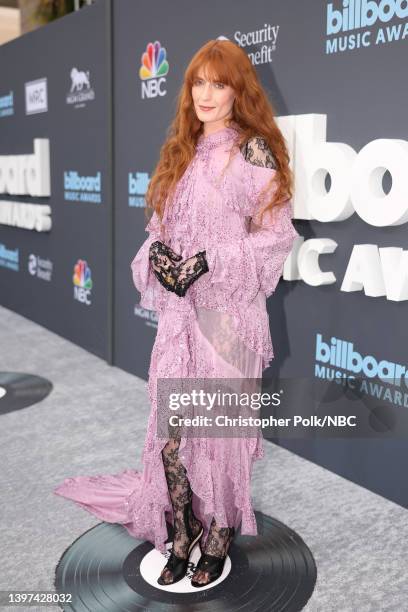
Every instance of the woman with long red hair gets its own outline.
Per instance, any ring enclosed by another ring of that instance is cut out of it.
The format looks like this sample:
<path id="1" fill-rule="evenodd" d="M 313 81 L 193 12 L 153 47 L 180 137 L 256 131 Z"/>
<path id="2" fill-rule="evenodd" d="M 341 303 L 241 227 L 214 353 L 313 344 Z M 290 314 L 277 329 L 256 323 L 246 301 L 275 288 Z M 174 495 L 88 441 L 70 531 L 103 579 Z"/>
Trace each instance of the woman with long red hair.
<path id="1" fill-rule="evenodd" d="M 228 438 L 175 435 L 167 438 L 159 437 L 157 431 L 158 411 L 157 382 L 162 379 L 260 378 L 274 356 L 265 299 L 274 292 L 287 257 L 298 234 L 291 221 L 292 176 L 285 141 L 275 121 L 273 109 L 248 57 L 240 47 L 228 40 L 209 40 L 194 56 L 186 69 L 175 115 L 146 194 L 146 205 L 153 213 L 145 229 L 150 233 L 131 263 L 134 284 L 141 294 L 140 306 L 158 312 L 158 327 L 150 362 L 148 386 L 151 409 L 142 459 L 144 471 L 127 470 L 121 474 L 66 479 L 54 492 L 71 499 L 103 520 L 120 523 L 134 536 L 149 540 L 163 553 L 168 535 L 165 517 L 169 518 L 174 528 L 170 558 L 158 577 L 159 585 L 174 584 L 186 575 L 189 555 L 199 540 L 202 554 L 192 579 L 192 586 L 201 587 L 221 577 L 229 546 L 238 527 L 243 535 L 257 535 L 257 527 L 250 496 L 250 481 L 253 462 L 264 455 L 262 436 Z"/>

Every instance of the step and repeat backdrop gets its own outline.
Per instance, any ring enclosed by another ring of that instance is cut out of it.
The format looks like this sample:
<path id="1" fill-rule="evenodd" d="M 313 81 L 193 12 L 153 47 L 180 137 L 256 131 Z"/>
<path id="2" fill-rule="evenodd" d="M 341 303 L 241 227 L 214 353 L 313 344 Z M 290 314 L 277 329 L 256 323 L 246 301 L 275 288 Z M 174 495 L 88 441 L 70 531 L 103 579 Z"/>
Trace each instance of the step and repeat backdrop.
<path id="1" fill-rule="evenodd" d="M 1 304 L 39 323 L 102 357 L 107 356 L 109 322 L 108 313 L 108 271 L 111 259 L 109 238 L 111 203 L 109 196 L 109 101 L 106 6 L 97 4 L 92 9 L 68 16 L 0 47 L 0 72 L 2 76 L 0 88 L 0 266 Z"/>
<path id="2" fill-rule="evenodd" d="M 140 308 L 138 293 L 132 283 L 130 263 L 147 235 L 144 196 L 170 123 L 185 69 L 193 54 L 208 40 L 224 36 L 240 45 L 250 57 L 275 108 L 290 151 L 295 180 L 294 223 L 302 238 L 294 252 L 296 266 L 288 271 L 267 303 L 276 358 L 267 373 L 308 380 L 362 379 L 360 395 L 381 402 L 386 411 L 408 411 L 407 376 L 407 332 L 408 268 L 407 241 L 408 199 L 406 117 L 405 45 L 408 32 L 408 5 L 400 0 L 360 0 L 302 3 L 295 0 L 211 1 L 205 4 L 183 1 L 140 4 L 131 0 L 101 1 L 0 47 L 0 266 L 1 304 L 37 322 L 122 369 L 146 378 L 157 325 L 157 313 Z M 318 439 L 278 440 L 281 445 L 403 505 L 408 505 L 408 483 L 400 476 L 408 458 L 406 438 L 384 439 Z"/>

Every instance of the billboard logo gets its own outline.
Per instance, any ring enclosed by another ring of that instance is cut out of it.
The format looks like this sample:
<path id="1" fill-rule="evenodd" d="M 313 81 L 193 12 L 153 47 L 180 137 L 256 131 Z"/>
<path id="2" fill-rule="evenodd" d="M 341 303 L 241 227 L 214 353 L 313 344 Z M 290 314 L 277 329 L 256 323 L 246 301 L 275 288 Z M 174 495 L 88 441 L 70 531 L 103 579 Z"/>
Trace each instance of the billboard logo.
<path id="1" fill-rule="evenodd" d="M 50 161 L 49 140 L 34 138 L 34 153 L 15 155 L 0 155 L 0 194 L 6 193 L 15 196 L 25 195 L 33 197 L 50 197 Z M 0 225 L 8 225 L 38 231 L 49 231 L 51 227 L 51 207 L 47 204 L 40 204 L 22 201 L 10 200 L 0 200 Z"/>
<path id="2" fill-rule="evenodd" d="M 75 105 L 75 107 L 82 107 L 86 105 L 84 103 L 95 99 L 95 93 L 91 86 L 89 69 L 87 72 L 78 70 L 75 66 L 70 71 L 71 85 L 70 90 L 66 97 L 66 103 Z"/>
<path id="3" fill-rule="evenodd" d="M 0 267 L 4 268 L 18 272 L 19 270 L 19 249 L 17 248 L 12 250 L 7 248 L 5 244 L 0 243 Z"/>
<path id="4" fill-rule="evenodd" d="M 407 0 L 343 0 L 342 8 L 334 8 L 334 3 L 330 2 L 327 7 L 326 35 L 335 37 L 326 40 L 326 55 L 370 46 L 372 33 L 370 29 L 378 22 L 382 24 L 388 24 L 393 18 L 404 19 L 408 17 L 408 5 Z M 380 27 L 374 33 L 376 45 L 390 43 L 405 39 L 407 32 L 407 24 L 398 23 L 392 26 Z"/>
<path id="5" fill-rule="evenodd" d="M 392 18 L 397 17 L 403 19 L 408 17 L 408 5 L 406 0 L 382 0 L 379 2 L 375 0 L 351 0 L 348 2 L 343 2 L 343 6 L 342 10 L 337 10 L 333 8 L 333 2 L 327 6 L 327 35 L 331 35 L 359 28 L 364 28 L 372 26 L 379 20 L 384 23 L 388 23 Z M 405 4 L 404 9 L 401 5 Z"/>
<path id="6" fill-rule="evenodd" d="M 25 83 L 25 111 L 27 115 L 39 113 L 48 111 L 47 82 L 47 78 L 43 78 Z"/>
<path id="7" fill-rule="evenodd" d="M 129 172 L 128 175 L 128 203 L 129 207 L 136 207 L 140 208 L 145 207 L 145 196 L 149 182 L 149 176 L 147 172 L 137 172 L 133 173 Z"/>
<path id="8" fill-rule="evenodd" d="M 8 116 L 14 115 L 14 108 L 13 91 L 11 91 L 6 95 L 0 96 L 0 118 Z"/>
<path id="9" fill-rule="evenodd" d="M 318 333 L 316 335 L 315 357 L 316 361 L 315 374 L 318 378 L 323 378 L 328 380 L 332 380 L 347 377 L 352 379 L 364 377 L 368 379 L 378 378 L 384 382 L 392 384 L 396 386 L 401 386 L 401 379 L 405 380 L 405 385 L 408 384 L 406 373 L 407 369 L 404 364 L 395 363 L 384 359 L 378 359 L 373 355 L 362 355 L 355 349 L 353 343 L 343 339 L 334 337 L 330 337 L 330 342 L 324 342 L 322 334 Z"/>
<path id="10" fill-rule="evenodd" d="M 91 297 L 91 291 L 93 284 L 91 276 L 91 270 L 86 260 L 78 259 L 74 267 L 74 273 L 72 278 L 74 286 L 74 299 L 87 305 L 91 305 L 90 295 Z"/>
<path id="11" fill-rule="evenodd" d="M 64 171 L 64 197 L 65 201 L 73 201 L 101 203 L 101 173 L 99 170 L 95 176 L 82 176 L 76 171 Z"/>
<path id="12" fill-rule="evenodd" d="M 141 65 L 139 69 L 139 76 L 142 81 L 142 98 L 154 98 L 158 96 L 164 96 L 167 92 L 164 88 L 166 81 L 165 77 L 169 70 L 169 65 L 166 56 L 166 49 L 162 47 L 159 41 L 155 41 L 155 43 L 148 43 L 146 50 L 142 55 L 141 61 Z"/>

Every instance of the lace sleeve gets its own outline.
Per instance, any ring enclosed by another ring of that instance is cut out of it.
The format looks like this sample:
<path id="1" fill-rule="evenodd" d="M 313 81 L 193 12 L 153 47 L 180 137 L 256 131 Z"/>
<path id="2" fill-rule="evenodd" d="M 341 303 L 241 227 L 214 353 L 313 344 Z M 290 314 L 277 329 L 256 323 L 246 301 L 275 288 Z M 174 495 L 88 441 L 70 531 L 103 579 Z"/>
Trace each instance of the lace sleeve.
<path id="1" fill-rule="evenodd" d="M 247 184 L 246 189 L 248 204 L 247 209 L 251 211 L 251 221 L 248 236 L 241 240 L 218 245 L 206 253 L 211 282 L 222 282 L 237 299 L 252 301 L 260 290 L 268 297 L 274 292 L 283 270 L 284 263 L 298 234 L 292 223 L 291 201 L 278 205 L 273 213 L 267 212 L 260 219 L 260 213 L 266 202 L 272 199 L 276 184 L 273 179 L 277 171 L 276 162 L 270 148 L 262 137 L 252 137 L 240 150 L 247 164 L 244 168 Z"/>
<path id="2" fill-rule="evenodd" d="M 272 152 L 266 141 L 261 137 L 253 137 L 246 142 L 241 148 L 241 153 L 246 161 L 255 166 L 270 168 L 276 170 L 276 163 Z"/>
<path id="3" fill-rule="evenodd" d="M 152 235 L 154 234 L 158 237 L 162 236 L 161 235 L 161 226 L 160 219 L 156 211 L 154 211 L 150 220 L 146 226 L 145 231 L 150 233 Z"/>
<path id="4" fill-rule="evenodd" d="M 148 310 L 157 310 L 157 299 L 163 297 L 167 290 L 159 283 L 150 266 L 149 253 L 150 246 L 153 242 L 162 239 L 160 219 L 155 210 L 144 231 L 149 232 L 149 237 L 145 240 L 137 253 L 131 263 L 131 271 L 134 285 L 141 295 L 139 305 Z"/>

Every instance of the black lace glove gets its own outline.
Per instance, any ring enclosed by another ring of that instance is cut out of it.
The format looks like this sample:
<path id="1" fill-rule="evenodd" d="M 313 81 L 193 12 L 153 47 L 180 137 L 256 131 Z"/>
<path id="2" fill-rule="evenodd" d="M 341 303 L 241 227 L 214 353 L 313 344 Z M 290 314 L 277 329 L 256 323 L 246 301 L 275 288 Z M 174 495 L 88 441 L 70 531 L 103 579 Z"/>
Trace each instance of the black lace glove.
<path id="1" fill-rule="evenodd" d="M 168 246 L 160 241 L 155 241 L 150 245 L 149 252 L 149 259 L 152 270 L 159 282 L 168 290 L 174 292 L 175 288 L 176 278 L 174 275 L 174 270 L 177 262 L 181 260 L 182 256 L 177 254 Z"/>
<path id="2" fill-rule="evenodd" d="M 185 260 L 174 269 L 174 275 L 176 279 L 174 287 L 174 292 L 180 297 L 184 297 L 188 289 L 191 285 L 194 282 L 203 274 L 209 271 L 205 250 L 197 253 L 193 256 Z"/>

